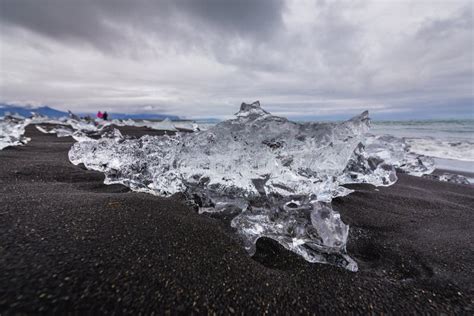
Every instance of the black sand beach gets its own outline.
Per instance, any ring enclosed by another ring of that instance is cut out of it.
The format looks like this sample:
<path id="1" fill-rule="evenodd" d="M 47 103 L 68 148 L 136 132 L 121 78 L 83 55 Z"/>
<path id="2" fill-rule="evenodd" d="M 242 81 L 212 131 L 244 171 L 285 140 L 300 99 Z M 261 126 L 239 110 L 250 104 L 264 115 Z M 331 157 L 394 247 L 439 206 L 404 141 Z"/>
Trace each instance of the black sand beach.
<path id="1" fill-rule="evenodd" d="M 334 201 L 333 206 L 351 227 L 347 252 L 359 263 L 359 272 L 354 273 L 332 266 L 308 263 L 270 240 L 259 240 L 257 254 L 250 258 L 221 221 L 195 212 L 178 195 L 168 199 L 132 192 L 120 185 L 105 186 L 101 173 L 86 170 L 70 163 L 66 155 L 74 140 L 39 133 L 33 126 L 29 126 L 26 133 L 33 140 L 24 147 L 11 147 L 0 151 L 0 314 L 29 313 L 133 313 L 217 313 L 221 314 L 262 313 L 294 314 L 333 313 L 425 313 L 472 314 L 474 299 L 474 248 L 474 186 L 459 185 L 402 175 L 393 187 L 375 189 L 359 185 L 360 191 Z M 140 135 L 140 129 L 132 129 L 123 133 Z"/>

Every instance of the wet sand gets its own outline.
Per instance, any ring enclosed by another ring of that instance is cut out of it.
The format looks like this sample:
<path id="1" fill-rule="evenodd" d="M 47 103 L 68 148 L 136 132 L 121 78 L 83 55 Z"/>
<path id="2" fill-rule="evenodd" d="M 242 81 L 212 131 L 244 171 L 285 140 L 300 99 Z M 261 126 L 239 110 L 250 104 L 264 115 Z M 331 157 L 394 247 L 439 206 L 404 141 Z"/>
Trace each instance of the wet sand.
<path id="1" fill-rule="evenodd" d="M 398 183 L 388 188 L 357 186 L 360 191 L 334 201 L 333 206 L 351 227 L 347 252 L 359 263 L 359 272 L 354 273 L 332 266 L 308 263 L 270 240 L 260 239 L 256 256 L 250 258 L 221 220 L 195 213 L 178 195 L 167 199 L 131 191 L 120 185 L 105 186 L 101 173 L 85 170 L 68 162 L 67 154 L 73 139 L 42 134 L 30 125 L 26 133 L 33 140 L 24 147 L 13 147 L 0 151 L 0 314 L 27 313 L 152 313 L 260 313 L 264 312 L 284 314 L 339 313 L 452 313 L 472 314 L 474 298 L 474 250 L 472 244 L 474 232 L 474 187 L 400 175 Z M 133 128 L 122 132 L 137 136 L 144 132 Z"/>

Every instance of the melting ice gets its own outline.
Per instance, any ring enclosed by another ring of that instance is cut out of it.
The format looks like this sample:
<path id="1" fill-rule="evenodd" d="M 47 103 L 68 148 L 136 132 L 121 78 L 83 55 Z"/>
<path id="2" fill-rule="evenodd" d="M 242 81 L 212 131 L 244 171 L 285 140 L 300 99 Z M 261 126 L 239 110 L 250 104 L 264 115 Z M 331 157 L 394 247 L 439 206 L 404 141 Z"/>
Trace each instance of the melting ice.
<path id="1" fill-rule="evenodd" d="M 68 117 L 64 117 L 57 119 L 42 116 L 32 112 L 32 117 L 28 118 L 18 115 L 10 114 L 0 118 L 0 150 L 9 146 L 17 146 L 26 144 L 30 139 L 23 136 L 26 126 L 33 124 L 40 132 L 48 134 L 54 134 L 58 137 L 64 137 L 71 136 L 77 141 L 89 140 L 91 138 L 97 138 L 104 134 L 109 134 L 114 127 L 119 126 L 124 126 L 147 127 L 152 129 L 172 132 L 181 131 L 185 131 L 189 132 L 198 130 L 199 126 L 191 122 L 184 121 L 180 122 L 172 122 L 167 118 L 162 121 L 154 122 L 143 120 L 144 121 L 122 120 L 113 120 L 109 121 L 86 119 L 82 119 L 70 112 Z"/>
<path id="2" fill-rule="evenodd" d="M 310 262 L 330 263 L 354 271 L 358 270 L 356 262 L 345 252 L 349 228 L 330 204 L 332 199 L 353 192 L 342 185 L 352 183 L 367 183 L 379 186 L 389 186 L 397 181 L 395 169 L 417 176 L 433 172 L 433 159 L 413 153 L 403 138 L 368 135 L 369 121 L 367 112 L 341 123 L 297 123 L 269 114 L 256 102 L 251 104 L 244 103 L 234 119 L 223 122 L 200 131 L 194 126 L 177 126 L 166 120 L 161 123 L 125 121 L 98 122 L 82 120 L 70 113 L 70 117 L 58 121 L 38 116 L 28 119 L 10 117 L 0 122 L 0 148 L 24 143 L 28 140 L 23 135 L 25 126 L 34 122 L 41 132 L 74 137 L 76 141 L 69 153 L 70 160 L 75 164 L 83 163 L 87 168 L 105 172 L 107 184 L 121 183 L 134 190 L 165 196 L 181 192 L 198 205 L 200 212 L 220 212 L 234 215 L 231 225 L 250 254 L 254 253 L 257 240 L 262 237 L 274 239 L 286 248 L 300 255 Z M 144 136 L 138 139 L 128 139 L 110 125 L 129 125 L 171 130 L 195 130 L 195 133 L 178 133 L 173 136 Z"/>
<path id="3" fill-rule="evenodd" d="M 28 124 L 28 121 L 25 121 L 23 117 L 7 116 L 0 120 L 0 150 L 6 147 L 11 146 L 16 146 L 26 144 L 30 139 L 23 136 L 25 128 Z"/>
<path id="4" fill-rule="evenodd" d="M 257 239 L 263 237 L 274 239 L 288 249 L 302 256 L 310 262 L 331 263 L 356 272 L 357 264 L 347 255 L 346 246 L 349 229 L 342 221 L 339 214 L 331 208 L 330 202 L 334 197 L 348 195 L 351 191 L 341 185 L 348 183 L 371 183 L 375 185 L 390 185 L 396 181 L 395 169 L 383 160 L 389 158 L 370 144 L 366 148 L 372 148 L 373 157 L 363 148 L 364 136 L 369 129 L 369 120 L 367 112 L 341 123 L 297 123 L 269 114 L 256 102 L 252 104 L 243 104 L 235 119 L 222 122 L 204 131 L 173 136 L 144 136 L 139 139 L 125 139 L 121 135 L 76 143 L 70 150 L 69 157 L 74 164 L 82 163 L 88 168 L 104 172 L 106 176 L 106 183 L 122 183 L 135 190 L 166 196 L 182 191 L 200 207 L 200 212 L 231 212 L 236 215 L 231 224 L 250 253 L 254 252 Z M 408 161 L 397 167 L 406 166 L 407 170 L 420 168 L 421 161 Z"/>

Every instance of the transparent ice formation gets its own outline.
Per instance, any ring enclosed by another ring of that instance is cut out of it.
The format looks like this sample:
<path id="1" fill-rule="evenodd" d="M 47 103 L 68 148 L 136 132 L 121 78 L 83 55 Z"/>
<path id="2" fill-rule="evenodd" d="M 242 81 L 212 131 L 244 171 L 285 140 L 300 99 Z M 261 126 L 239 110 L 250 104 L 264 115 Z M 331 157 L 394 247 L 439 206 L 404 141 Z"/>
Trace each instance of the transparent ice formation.
<path id="1" fill-rule="evenodd" d="M 204 131 L 173 136 L 144 136 L 139 139 L 125 139 L 121 135 L 76 143 L 70 150 L 69 157 L 74 164 L 83 163 L 87 168 L 105 172 L 107 184 L 121 183 L 135 190 L 166 196 L 182 191 L 200 207 L 200 212 L 230 212 L 235 215 L 231 224 L 250 253 L 254 252 L 257 239 L 263 237 L 271 238 L 311 262 L 331 263 L 353 271 L 357 271 L 357 264 L 347 255 L 346 246 L 349 228 L 341 219 L 339 214 L 331 208 L 330 202 L 334 197 L 346 195 L 353 191 L 341 186 L 346 183 L 363 182 L 385 185 L 393 184 L 396 180 L 393 169 L 364 168 L 367 161 L 363 147 L 364 136 L 369 129 L 369 121 L 367 111 L 343 123 L 296 123 L 267 113 L 258 102 L 251 104 L 243 104 L 235 119 L 222 122 Z M 382 176 L 386 178 L 383 183 L 378 179 Z"/>
<path id="2" fill-rule="evenodd" d="M 351 193 L 344 185 L 351 183 L 366 183 L 385 187 L 396 182 L 396 170 L 419 176 L 434 171 L 433 159 L 410 152 L 410 145 L 402 138 L 368 135 L 370 123 L 367 112 L 341 123 L 297 123 L 269 114 L 256 102 L 252 104 L 243 103 L 235 118 L 201 130 L 191 125 L 195 132 L 160 136 L 144 136 L 138 139 L 125 138 L 113 125 L 152 126 L 168 130 L 190 130 L 190 125 L 176 125 L 169 121 L 155 122 L 120 121 L 116 120 L 106 122 L 80 119 L 74 115 L 60 120 L 52 120 L 42 117 L 16 121 L 3 135 L 17 135 L 15 139 L 21 139 L 26 124 L 35 123 L 42 132 L 74 137 L 76 141 L 68 155 L 73 164 L 83 163 L 87 168 L 104 172 L 106 184 L 121 183 L 134 190 L 164 196 L 182 192 L 199 207 L 199 213 L 211 212 L 233 215 L 231 225 L 250 254 L 254 253 L 257 240 L 262 237 L 270 238 L 311 262 L 329 263 L 357 272 L 357 263 L 347 255 L 346 246 L 349 228 L 330 204 L 333 198 Z"/>
<path id="3" fill-rule="evenodd" d="M 23 136 L 25 128 L 28 124 L 28 122 L 24 120 L 24 118 L 16 116 L 6 116 L 0 120 L 0 150 L 7 147 L 12 146 L 25 145 L 30 139 Z"/>
<path id="4" fill-rule="evenodd" d="M 43 133 L 50 134 L 56 134 L 58 138 L 59 137 L 63 137 L 72 136 L 75 131 L 71 128 L 73 127 L 58 125 L 60 126 L 51 127 L 53 128 L 40 125 L 36 125 L 36 128 Z"/>
<path id="5" fill-rule="evenodd" d="M 93 121 L 81 119 L 71 113 L 69 117 L 55 119 L 33 113 L 33 114 L 29 119 L 18 115 L 8 115 L 0 119 L 0 150 L 6 147 L 10 146 L 25 145 L 30 139 L 23 136 L 25 132 L 25 128 L 30 124 L 34 125 L 41 132 L 49 134 L 55 134 L 59 137 L 73 136 L 78 141 L 91 139 L 91 137 L 98 137 L 111 129 L 107 124 L 103 125 L 95 124 Z"/>
<path id="6" fill-rule="evenodd" d="M 430 157 L 418 154 L 413 152 L 410 146 L 404 138 L 398 138 L 393 136 L 387 135 L 378 136 L 368 135 L 365 144 L 365 150 L 368 156 L 382 160 L 387 164 L 391 165 L 403 172 L 416 176 L 432 173 L 435 168 L 434 160 Z"/>
<path id="7" fill-rule="evenodd" d="M 396 171 L 406 173 L 415 176 L 420 176 L 432 173 L 435 168 L 435 161 L 430 157 L 420 155 L 412 152 L 410 147 L 404 138 L 400 138 L 388 135 L 373 135 L 367 134 L 363 143 L 361 142 L 354 152 L 340 181 L 347 183 L 367 183 L 379 186 L 387 186 L 392 184 L 397 181 Z"/>
<path id="8" fill-rule="evenodd" d="M 131 119 L 124 120 L 100 121 L 98 123 L 105 125 L 125 126 L 146 127 L 157 130 L 176 132 L 178 129 L 178 124 L 185 126 L 188 126 L 184 123 L 176 123 L 172 122 L 169 118 L 167 118 L 161 121 L 137 120 L 136 121 Z M 191 130 L 195 130 L 192 127 Z"/>
<path id="9" fill-rule="evenodd" d="M 148 120 L 137 121 L 129 119 L 127 120 L 115 120 L 106 121 L 99 119 L 81 118 L 69 111 L 69 116 L 60 118 L 50 118 L 46 116 L 39 115 L 33 112 L 31 118 L 26 118 L 16 114 L 9 114 L 4 117 L 0 117 L 0 150 L 6 147 L 11 146 L 23 145 L 31 139 L 23 136 L 26 126 L 33 124 L 40 132 L 48 134 L 55 134 L 59 137 L 63 137 L 72 136 L 77 142 L 98 138 L 105 133 L 109 133 L 110 130 L 118 126 L 148 127 L 152 129 L 172 132 L 183 131 L 190 132 L 199 130 L 199 126 L 191 121 L 172 122 L 167 118 L 161 121 L 146 121 Z"/>
<path id="10" fill-rule="evenodd" d="M 175 129 L 179 131 L 196 131 L 200 130 L 200 128 L 198 124 L 191 122 L 181 121 L 183 122 L 175 122 L 174 125 Z"/>
<path id="11" fill-rule="evenodd" d="M 435 174 L 427 174 L 423 175 L 423 177 L 439 181 L 448 182 L 458 184 L 463 184 L 467 185 L 471 184 L 468 178 L 462 175 L 454 174 L 445 172 L 439 175 Z"/>
<path id="12" fill-rule="evenodd" d="M 37 117 L 32 119 L 31 123 L 36 125 L 36 128 L 43 133 L 55 134 L 59 137 L 63 137 L 72 136 L 77 141 L 88 140 L 95 137 L 99 137 L 109 129 L 108 125 L 98 124 L 94 121 L 90 120 L 80 119 L 74 114 L 70 113 L 70 117 L 59 120 L 54 120 L 43 117 Z"/>

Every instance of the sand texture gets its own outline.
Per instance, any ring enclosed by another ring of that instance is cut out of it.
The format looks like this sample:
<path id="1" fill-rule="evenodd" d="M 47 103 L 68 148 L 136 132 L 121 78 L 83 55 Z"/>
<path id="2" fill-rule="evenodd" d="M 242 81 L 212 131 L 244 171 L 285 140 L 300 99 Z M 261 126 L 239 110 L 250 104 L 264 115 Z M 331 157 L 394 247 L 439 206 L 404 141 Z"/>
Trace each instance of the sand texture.
<path id="1" fill-rule="evenodd" d="M 360 271 L 354 273 L 332 266 L 308 263 L 270 240 L 260 239 L 256 256 L 250 257 L 235 238 L 223 220 L 199 214 L 178 195 L 167 199 L 131 191 L 120 185 L 103 185 L 103 175 L 71 164 L 66 156 L 73 140 L 39 133 L 33 126 L 28 126 L 26 135 L 33 139 L 24 147 L 11 147 L 0 151 L 0 314 L 27 313 L 152 313 L 248 313 L 308 314 L 315 313 L 452 313 L 473 314 L 474 276 L 474 187 L 400 175 L 398 183 L 391 187 L 375 189 L 367 186 L 358 186 L 359 192 L 334 200 L 333 205 L 351 227 L 347 252 L 358 262 Z M 143 134 L 143 130 L 128 127 L 122 132 L 136 136 Z"/>

